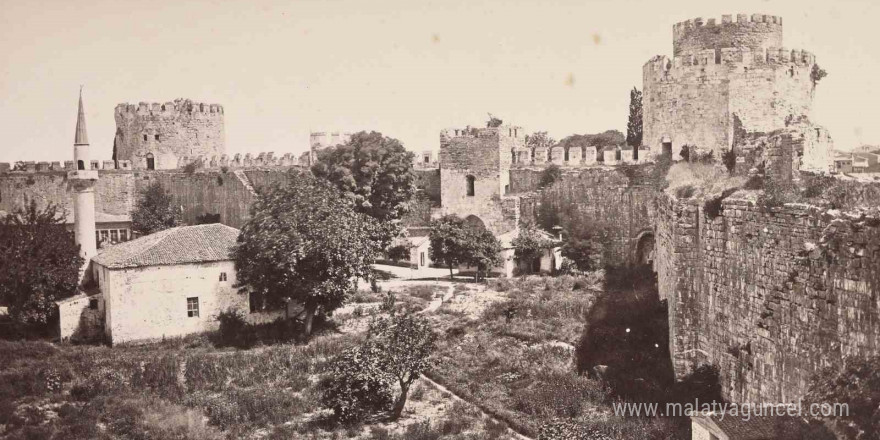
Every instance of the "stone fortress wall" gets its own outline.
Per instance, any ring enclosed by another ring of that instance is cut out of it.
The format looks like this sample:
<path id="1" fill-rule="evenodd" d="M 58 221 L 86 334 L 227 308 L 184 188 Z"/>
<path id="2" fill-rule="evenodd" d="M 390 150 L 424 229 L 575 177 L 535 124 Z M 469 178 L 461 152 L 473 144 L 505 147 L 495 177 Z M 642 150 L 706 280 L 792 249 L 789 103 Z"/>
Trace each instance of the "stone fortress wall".
<path id="1" fill-rule="evenodd" d="M 226 154 L 224 119 L 224 111 L 222 105 L 198 103 L 185 99 L 178 99 L 172 102 L 160 103 L 118 104 L 115 110 L 115 117 L 117 129 L 114 141 L 114 159 L 130 161 L 133 169 L 175 169 L 183 157 L 205 157 L 220 156 Z"/>
<path id="2" fill-rule="evenodd" d="M 756 14 L 751 16 L 740 14 L 735 21 L 727 14 L 718 22 L 711 18 L 706 24 L 700 18 L 676 24 L 673 29 L 674 57 L 656 56 L 643 66 L 644 143 L 655 154 L 670 152 L 677 158 L 684 144 L 713 151 L 717 159 L 733 145 L 735 126 L 747 132 L 767 132 L 784 127 L 797 120 L 809 120 L 816 85 L 811 74 L 816 64 L 815 56 L 809 52 L 782 48 L 782 21 L 779 17 Z"/>
<path id="3" fill-rule="evenodd" d="M 790 205 L 765 211 L 756 206 L 748 190 L 724 200 L 721 215 L 710 219 L 700 203 L 658 196 L 656 229 L 657 269 L 661 297 L 669 299 L 670 347 L 676 374 L 680 379 L 699 365 L 718 365 L 725 398 L 734 402 L 792 402 L 805 395 L 811 376 L 823 367 L 838 365 L 845 356 L 880 354 L 880 218 L 846 214 L 805 205 Z"/>

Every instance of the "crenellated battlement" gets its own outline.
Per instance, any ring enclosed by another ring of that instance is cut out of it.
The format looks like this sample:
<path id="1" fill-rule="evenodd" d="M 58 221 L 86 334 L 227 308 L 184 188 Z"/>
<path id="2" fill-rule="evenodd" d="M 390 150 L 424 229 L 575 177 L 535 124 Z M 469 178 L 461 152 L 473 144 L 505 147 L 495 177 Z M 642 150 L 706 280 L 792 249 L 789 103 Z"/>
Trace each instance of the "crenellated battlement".
<path id="1" fill-rule="evenodd" d="M 197 164 L 197 168 L 215 169 L 226 168 L 235 169 L 240 168 L 263 167 L 278 167 L 309 166 L 303 161 L 304 157 L 299 157 L 294 153 L 286 153 L 281 156 L 275 156 L 274 152 L 262 152 L 256 155 L 249 153 L 243 155 L 240 153 L 230 156 L 225 154 L 208 156 L 199 155 L 195 156 L 185 156 L 181 158 L 178 163 L 178 169 L 182 169 L 191 164 Z"/>
<path id="2" fill-rule="evenodd" d="M 134 117 L 140 115 L 177 117 L 182 114 L 214 114 L 221 115 L 224 113 L 222 105 L 218 104 L 211 104 L 195 102 L 188 99 L 176 99 L 176 100 L 163 103 L 153 103 L 141 102 L 137 104 L 121 103 L 116 106 L 115 113 L 118 115 Z"/>
<path id="3" fill-rule="evenodd" d="M 721 19 L 711 18 L 706 19 L 699 17 L 676 23 L 673 26 L 674 33 L 686 32 L 688 30 L 701 27 L 710 27 L 726 25 L 775 25 L 782 26 L 782 17 L 770 15 L 758 14 L 726 14 L 721 16 Z"/>
<path id="4" fill-rule="evenodd" d="M 646 78 L 652 76 L 660 78 L 681 71 L 685 71 L 696 68 L 704 69 L 708 66 L 723 66 L 736 70 L 744 67 L 753 69 L 768 68 L 773 68 L 792 65 L 811 68 L 817 62 L 814 54 L 804 50 L 772 47 L 774 48 L 753 50 L 745 47 L 728 47 L 730 48 L 710 49 L 685 53 L 671 58 L 664 56 L 655 56 L 646 63 L 643 68 Z"/>
<path id="5" fill-rule="evenodd" d="M 719 21 L 715 18 L 706 19 L 696 18 L 673 24 L 673 54 L 677 56 L 685 53 L 708 49 L 718 49 L 726 47 L 749 48 L 753 50 L 783 46 L 783 37 L 782 18 L 777 16 L 760 14 L 737 14 L 734 21 L 734 15 L 723 15 Z"/>

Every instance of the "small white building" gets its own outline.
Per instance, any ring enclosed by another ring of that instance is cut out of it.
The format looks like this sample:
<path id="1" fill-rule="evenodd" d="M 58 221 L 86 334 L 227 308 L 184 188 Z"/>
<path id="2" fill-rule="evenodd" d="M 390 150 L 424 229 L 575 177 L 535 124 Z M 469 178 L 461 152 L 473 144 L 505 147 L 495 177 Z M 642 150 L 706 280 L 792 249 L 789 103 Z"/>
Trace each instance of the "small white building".
<path id="1" fill-rule="evenodd" d="M 88 296 L 88 307 L 85 298 L 59 304 L 61 337 L 65 339 L 78 333 L 90 334 L 78 325 L 89 312 L 84 311 L 97 309 L 103 317 L 103 334 L 109 343 L 151 341 L 214 330 L 218 328 L 217 316 L 221 312 L 232 309 L 240 311 L 252 323 L 267 322 L 282 316 L 284 311 L 264 312 L 258 304 L 251 304 L 252 298 L 236 289 L 236 273 L 231 253 L 240 231 L 220 223 L 172 228 L 104 249 L 91 261 L 90 274 L 100 294 Z"/>
<path id="2" fill-rule="evenodd" d="M 491 276 L 496 276 L 511 277 L 523 273 L 552 273 L 561 268 L 562 259 L 561 252 L 561 248 L 558 246 L 545 250 L 541 256 L 533 261 L 518 261 L 515 256 L 515 249 L 512 242 L 520 235 L 520 228 L 502 234 L 496 237 L 501 245 L 501 263 L 489 271 Z M 551 242 L 559 241 L 551 235 L 543 231 L 539 230 L 538 231 L 542 238 Z M 461 266 L 458 273 L 473 273 L 477 269 L 473 267 Z"/>

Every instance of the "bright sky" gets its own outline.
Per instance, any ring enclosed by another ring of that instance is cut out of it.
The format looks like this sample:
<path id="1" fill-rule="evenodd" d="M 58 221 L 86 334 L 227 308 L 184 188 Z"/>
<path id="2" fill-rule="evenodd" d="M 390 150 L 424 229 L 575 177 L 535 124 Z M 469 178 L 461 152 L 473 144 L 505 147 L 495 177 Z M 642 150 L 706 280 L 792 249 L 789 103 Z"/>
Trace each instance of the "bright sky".
<path id="1" fill-rule="evenodd" d="M 82 83 L 93 158 L 110 159 L 115 126 L 113 110 L 117 102 L 165 102 L 181 97 L 225 106 L 227 153 L 300 152 L 307 148 L 309 132 L 375 130 L 399 139 L 410 150 L 438 149 L 440 128 L 484 124 L 487 111 L 529 130 L 548 130 L 554 138 L 609 129 L 625 130 L 629 89 L 642 84 L 641 67 L 653 54 L 672 54 L 672 24 L 687 19 L 741 13 L 762 13 L 783 16 L 786 47 L 811 50 L 830 75 L 821 81 L 815 100 L 813 120 L 831 129 L 837 148 L 848 148 L 865 143 L 880 143 L 880 47 L 877 36 L 880 11 L 877 0 L 807 2 L 766 0 L 709 1 L 483 0 L 422 1 L 412 0 L 246 1 L 111 0 L 47 1 L 0 0 L 0 162 L 71 160 L 78 87 Z"/>

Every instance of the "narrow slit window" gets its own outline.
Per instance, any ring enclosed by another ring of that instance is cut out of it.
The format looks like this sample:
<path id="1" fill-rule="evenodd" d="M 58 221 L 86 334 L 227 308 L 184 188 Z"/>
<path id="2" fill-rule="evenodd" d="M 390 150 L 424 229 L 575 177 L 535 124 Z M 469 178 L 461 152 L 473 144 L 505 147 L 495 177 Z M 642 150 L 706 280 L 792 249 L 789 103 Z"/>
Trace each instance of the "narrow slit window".
<path id="1" fill-rule="evenodd" d="M 467 196 L 474 196 L 475 194 L 475 177 L 473 176 L 468 176 L 466 177 L 467 183 Z"/>
<path id="2" fill-rule="evenodd" d="M 219 281 L 223 282 L 227 281 L 227 273 L 225 272 L 221 272 L 220 274 Z"/>

